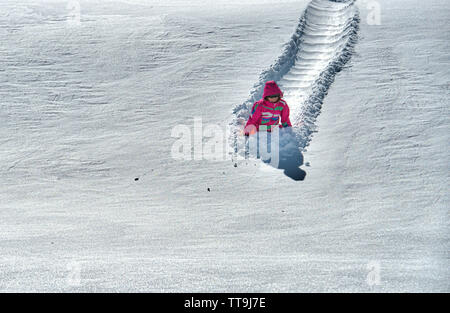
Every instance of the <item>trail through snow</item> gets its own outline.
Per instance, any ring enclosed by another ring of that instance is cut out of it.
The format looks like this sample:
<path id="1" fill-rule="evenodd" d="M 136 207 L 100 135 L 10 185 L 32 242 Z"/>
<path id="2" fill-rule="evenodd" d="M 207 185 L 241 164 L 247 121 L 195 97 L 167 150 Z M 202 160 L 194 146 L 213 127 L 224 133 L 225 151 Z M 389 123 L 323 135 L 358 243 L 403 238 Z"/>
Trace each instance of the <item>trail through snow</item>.
<path id="1" fill-rule="evenodd" d="M 248 100 L 234 109 L 235 116 L 232 122 L 235 126 L 233 142 L 236 151 L 248 150 L 244 141 L 239 136 L 253 103 L 261 98 L 264 85 L 266 81 L 273 80 L 277 81 L 283 91 L 285 100 L 289 104 L 293 129 L 284 129 L 279 132 L 279 162 L 275 163 L 278 168 L 283 169 L 286 175 L 296 180 L 304 180 L 305 172 L 297 168 L 304 163 L 301 150 L 307 146 L 316 128 L 315 121 L 320 112 L 323 100 L 336 75 L 344 66 L 351 56 L 357 37 L 359 18 L 358 12 L 353 0 L 338 2 L 326 0 L 313 0 L 306 8 L 293 35 L 275 64 L 261 74 L 259 82 L 254 87 Z M 258 140 L 251 137 L 250 141 Z"/>

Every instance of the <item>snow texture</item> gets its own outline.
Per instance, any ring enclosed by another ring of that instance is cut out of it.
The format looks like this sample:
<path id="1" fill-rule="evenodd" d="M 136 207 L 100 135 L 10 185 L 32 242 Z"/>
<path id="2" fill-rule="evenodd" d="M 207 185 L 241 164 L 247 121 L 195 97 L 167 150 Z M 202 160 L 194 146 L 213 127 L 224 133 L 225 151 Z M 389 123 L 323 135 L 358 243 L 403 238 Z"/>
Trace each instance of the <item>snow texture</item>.
<path id="1" fill-rule="evenodd" d="M 449 292 L 449 117 L 449 2 L 442 0 L 278 1 L 261 0 L 85 1 L 1 0 L 0 9 L 0 291 L 127 292 Z M 207 138 L 206 126 L 216 126 L 224 130 L 231 124 L 236 129 L 247 116 L 249 107 L 259 96 L 265 79 L 275 79 L 285 91 L 295 127 L 282 136 L 285 155 L 280 170 L 256 159 L 228 159 L 229 134 L 223 135 L 223 160 L 206 160 L 208 142 L 221 138 Z M 173 129 L 182 124 L 194 134 L 194 121 L 201 118 L 204 129 L 203 146 L 193 148 L 191 160 L 172 159 Z"/>

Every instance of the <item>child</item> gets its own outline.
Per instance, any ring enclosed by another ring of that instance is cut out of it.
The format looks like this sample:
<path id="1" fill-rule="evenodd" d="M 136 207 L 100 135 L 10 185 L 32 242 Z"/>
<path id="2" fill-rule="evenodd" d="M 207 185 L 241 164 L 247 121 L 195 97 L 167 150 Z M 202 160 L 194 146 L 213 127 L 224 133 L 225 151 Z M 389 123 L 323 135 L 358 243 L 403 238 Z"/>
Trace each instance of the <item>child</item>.
<path id="1" fill-rule="evenodd" d="M 285 127 L 292 127 L 289 117 L 289 108 L 285 100 L 282 100 L 283 94 L 275 81 L 268 81 L 265 85 L 262 99 L 254 103 L 249 119 L 244 129 L 245 137 L 255 133 L 260 130 L 265 130 L 270 132 L 278 124 L 280 128 Z M 281 125 L 279 125 L 280 117 L 281 119 Z"/>

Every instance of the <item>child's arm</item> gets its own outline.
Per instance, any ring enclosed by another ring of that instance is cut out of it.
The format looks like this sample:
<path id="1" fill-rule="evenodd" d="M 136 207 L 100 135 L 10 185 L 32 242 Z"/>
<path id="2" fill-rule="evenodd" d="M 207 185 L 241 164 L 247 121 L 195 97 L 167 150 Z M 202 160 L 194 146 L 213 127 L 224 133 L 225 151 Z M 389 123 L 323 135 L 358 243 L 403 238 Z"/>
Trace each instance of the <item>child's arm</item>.
<path id="1" fill-rule="evenodd" d="M 244 134 L 246 135 L 253 134 L 258 130 L 259 126 L 259 121 L 261 117 L 262 113 L 262 105 L 261 105 L 257 102 L 255 102 L 252 109 L 251 114 L 248 120 L 244 129 Z"/>
<path id="2" fill-rule="evenodd" d="M 281 123 L 280 128 L 285 127 L 292 127 L 292 125 L 289 118 L 290 111 L 288 106 L 287 103 L 284 103 L 284 107 L 285 106 L 281 112 Z"/>

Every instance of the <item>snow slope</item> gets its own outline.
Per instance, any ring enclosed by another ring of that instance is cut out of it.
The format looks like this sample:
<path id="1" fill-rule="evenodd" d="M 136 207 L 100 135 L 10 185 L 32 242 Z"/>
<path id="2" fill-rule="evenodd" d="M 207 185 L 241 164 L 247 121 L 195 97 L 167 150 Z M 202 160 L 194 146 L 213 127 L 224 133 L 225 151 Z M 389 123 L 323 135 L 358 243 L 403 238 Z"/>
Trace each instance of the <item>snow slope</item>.
<path id="1" fill-rule="evenodd" d="M 368 2 L 357 1 L 360 19 L 357 42 L 350 60 L 332 78 L 333 84 L 317 85 L 313 79 L 325 71 L 338 44 L 328 40 L 313 53 L 325 62 L 299 60 L 277 72 L 297 117 L 315 136 L 308 135 L 309 146 L 302 151 L 304 179 L 296 182 L 281 171 L 254 160 L 225 161 L 197 160 L 178 160 L 171 158 L 172 130 L 180 123 L 194 129 L 194 118 L 226 128 L 236 109 L 253 97 L 252 88 L 278 61 L 297 32 L 301 17 L 320 23 L 314 16 L 332 13 L 316 9 L 327 2 L 315 0 L 308 8 L 309 1 L 155 1 L 80 1 L 80 23 L 73 19 L 73 8 L 64 1 L 3 1 L 0 5 L 0 209 L 0 291 L 230 291 L 241 292 L 356 291 L 449 291 L 449 266 L 448 173 L 449 111 L 448 7 L 445 1 L 380 1 L 381 25 L 368 25 Z M 303 33 L 305 39 L 292 56 L 306 57 L 313 36 Z M 335 18 L 328 18 L 329 25 L 339 27 L 343 44 L 349 37 Z M 312 95 L 321 95 L 317 110 L 307 111 Z M 337 10 L 343 21 L 353 21 L 353 11 Z M 287 86 L 311 83 L 312 90 Z M 307 75 L 301 63 L 315 65 Z M 333 3 L 330 7 L 339 8 L 346 5 Z M 313 88 L 327 87 L 319 94 Z"/>

